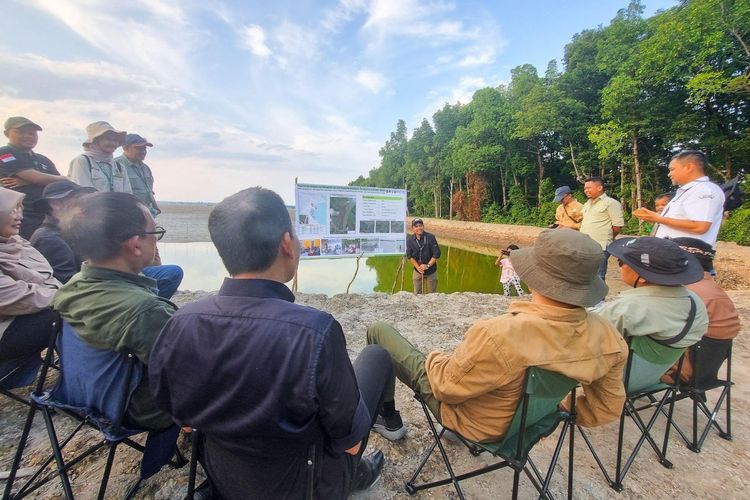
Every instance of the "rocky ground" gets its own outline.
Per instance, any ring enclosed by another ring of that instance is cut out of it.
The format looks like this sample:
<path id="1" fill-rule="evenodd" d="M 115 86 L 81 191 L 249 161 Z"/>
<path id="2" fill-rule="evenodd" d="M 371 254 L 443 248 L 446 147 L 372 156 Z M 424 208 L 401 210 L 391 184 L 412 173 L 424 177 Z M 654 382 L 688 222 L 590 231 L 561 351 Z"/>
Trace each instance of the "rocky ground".
<path id="1" fill-rule="evenodd" d="M 746 473 L 750 464 L 750 395 L 748 389 L 750 348 L 747 327 L 750 323 L 750 248 L 721 243 L 717 265 L 720 279 L 735 302 L 742 317 L 743 331 L 735 342 L 733 362 L 732 421 L 733 441 L 725 441 L 712 432 L 700 454 L 691 453 L 674 434 L 670 440 L 669 456 L 675 466 L 671 471 L 663 468 L 648 447 L 643 448 L 626 480 L 622 498 L 747 498 Z M 331 312 L 343 326 L 352 359 L 363 349 L 366 327 L 377 319 L 390 322 L 421 349 L 450 351 L 458 344 L 464 332 L 475 320 L 501 314 L 510 303 L 503 296 L 466 293 L 414 296 L 403 292 L 392 295 L 298 295 L 298 302 Z M 373 433 L 369 446 L 383 449 L 387 459 L 383 477 L 369 491 L 355 495 L 357 499 L 407 498 L 403 485 L 415 468 L 430 439 L 429 431 L 420 407 L 403 386 L 398 386 L 397 400 L 408 429 L 406 440 L 391 444 Z M 427 219 L 426 228 L 439 236 L 466 239 L 489 252 L 511 242 L 530 244 L 540 229 L 474 223 L 446 222 Z M 611 498 L 619 495 L 608 487 L 578 434 L 576 438 L 574 491 L 577 498 Z M 7 470 L 27 409 L 4 398 L 0 410 L 0 469 Z M 187 468 L 177 470 L 165 469 L 143 485 L 137 498 L 180 499 L 186 490 Z M 512 476 L 506 469 L 464 482 L 464 490 L 468 498 L 505 498 L 510 496 Z M 138 454 L 122 447 L 115 462 L 107 498 L 120 498 L 137 476 Z M 104 454 L 91 456 L 71 473 L 74 490 L 80 498 L 93 498 L 105 463 Z M 591 430 L 591 437 L 609 468 L 614 466 L 617 426 L 611 424 Z M 28 466 L 40 463 L 49 452 L 42 419 L 37 416 L 24 464 Z M 461 446 L 448 442 L 446 446 L 457 471 L 464 471 L 487 462 L 487 456 L 473 457 Z M 552 483 L 554 496 L 563 496 L 566 487 L 567 453 L 564 449 Z M 541 467 L 551 456 L 556 434 L 535 447 L 532 456 Z M 455 498 L 455 490 L 448 486 L 419 494 L 419 498 Z M 59 482 L 53 482 L 41 489 L 40 498 L 62 498 Z M 423 479 L 435 478 L 442 473 L 440 464 L 434 456 L 423 472 Z M 691 406 L 683 401 L 676 408 L 677 420 L 687 425 Z M 70 444 L 74 450 L 97 440 L 95 433 L 88 432 Z M 178 293 L 176 301 L 182 304 L 203 297 L 207 292 Z M 616 276 L 616 266 L 610 266 L 611 295 L 622 288 Z M 521 498 L 535 497 L 528 480 L 521 478 Z M 635 441 L 635 428 L 629 424 L 626 428 L 626 448 Z M 656 426 L 655 436 L 661 437 L 665 426 L 661 423 Z M 71 428 L 64 418 L 56 418 L 62 429 Z M 170 217 L 160 222 L 171 231 Z M 186 228 L 186 233 L 197 234 L 202 230 Z"/>

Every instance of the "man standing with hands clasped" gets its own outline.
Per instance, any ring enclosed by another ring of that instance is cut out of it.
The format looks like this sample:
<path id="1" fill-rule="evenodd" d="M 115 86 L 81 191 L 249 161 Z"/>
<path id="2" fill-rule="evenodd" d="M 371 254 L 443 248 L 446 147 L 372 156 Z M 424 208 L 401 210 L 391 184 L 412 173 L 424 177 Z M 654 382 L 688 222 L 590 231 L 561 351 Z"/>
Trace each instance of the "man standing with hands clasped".
<path id="1" fill-rule="evenodd" d="M 414 267 L 413 276 L 414 294 L 433 293 L 437 291 L 437 259 L 439 259 L 441 254 L 437 240 L 433 234 L 424 231 L 424 224 L 422 218 L 415 218 L 412 222 L 412 232 L 414 233 L 407 238 L 406 256 Z"/>
<path id="2" fill-rule="evenodd" d="M 680 186 L 673 198 L 666 206 L 661 214 L 642 208 L 635 210 L 632 215 L 646 222 L 656 223 L 654 236 L 664 238 L 692 237 L 700 239 L 715 248 L 716 242 L 722 219 L 725 196 L 721 188 L 712 182 L 706 174 L 707 160 L 702 152 L 694 150 L 684 150 L 672 157 L 669 166 L 669 176 L 673 184 Z"/>
<path id="3" fill-rule="evenodd" d="M 607 251 L 607 247 L 614 239 L 625 224 L 623 212 L 621 204 L 613 198 L 608 197 L 605 191 L 604 180 L 600 177 L 590 177 L 584 183 L 584 192 L 588 199 L 582 208 L 583 216 L 580 232 L 587 235 L 595 241 L 602 247 L 603 255 L 598 275 L 604 280 L 606 277 L 608 260 L 610 255 Z"/>

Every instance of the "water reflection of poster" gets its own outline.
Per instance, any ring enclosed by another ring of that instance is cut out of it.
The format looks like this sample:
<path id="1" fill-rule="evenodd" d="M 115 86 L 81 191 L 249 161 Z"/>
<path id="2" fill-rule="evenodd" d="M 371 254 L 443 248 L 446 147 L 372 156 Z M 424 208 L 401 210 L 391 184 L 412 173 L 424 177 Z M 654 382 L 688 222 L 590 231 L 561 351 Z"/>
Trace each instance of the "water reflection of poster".
<path id="1" fill-rule="evenodd" d="M 295 192 L 296 210 L 296 228 L 301 244 L 301 258 L 311 258 L 354 257 L 364 254 L 375 254 L 382 255 L 403 254 L 405 249 L 405 225 L 407 192 L 403 190 L 362 187 L 297 184 Z"/>

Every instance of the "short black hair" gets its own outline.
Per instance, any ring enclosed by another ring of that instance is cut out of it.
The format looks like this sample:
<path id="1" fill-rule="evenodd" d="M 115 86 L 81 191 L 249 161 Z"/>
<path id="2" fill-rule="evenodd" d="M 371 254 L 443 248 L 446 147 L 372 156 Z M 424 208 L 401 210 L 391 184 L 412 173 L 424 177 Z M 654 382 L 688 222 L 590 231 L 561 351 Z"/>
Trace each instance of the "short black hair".
<path id="1" fill-rule="evenodd" d="M 673 156 L 670 161 L 677 161 L 692 160 L 704 173 L 707 171 L 708 163 L 706 156 L 702 151 L 696 150 L 683 150 Z"/>
<path id="2" fill-rule="evenodd" d="M 603 178 L 599 176 L 592 176 L 585 179 L 584 183 L 588 182 L 592 182 L 597 183 L 603 187 L 603 188 L 607 186 L 606 185 Z"/>
<path id="3" fill-rule="evenodd" d="M 519 248 L 520 247 L 515 244 L 511 244 L 505 249 L 510 250 L 518 250 Z"/>
<path id="4" fill-rule="evenodd" d="M 675 193 L 673 192 L 668 192 L 657 195 L 654 199 L 654 201 L 656 201 L 664 198 L 668 198 L 671 200 L 674 196 Z"/>
<path id="5" fill-rule="evenodd" d="M 235 275 L 245 272 L 255 272 L 267 270 L 277 257 L 280 243 L 285 233 L 294 234 L 288 210 L 281 197 L 273 191 L 260 187 L 253 187 L 241 191 L 226 198 L 214 207 L 209 217 L 208 225 L 211 239 L 230 275 Z"/>
<path id="6" fill-rule="evenodd" d="M 75 200 L 69 208 L 60 218 L 60 228 L 62 237 L 67 241 L 75 253 L 80 257 L 96 261 L 114 258 L 120 254 L 122 243 L 133 236 L 141 234 L 146 230 L 147 220 L 145 213 L 146 208 L 133 194 L 116 192 L 101 192 L 84 195 Z"/>

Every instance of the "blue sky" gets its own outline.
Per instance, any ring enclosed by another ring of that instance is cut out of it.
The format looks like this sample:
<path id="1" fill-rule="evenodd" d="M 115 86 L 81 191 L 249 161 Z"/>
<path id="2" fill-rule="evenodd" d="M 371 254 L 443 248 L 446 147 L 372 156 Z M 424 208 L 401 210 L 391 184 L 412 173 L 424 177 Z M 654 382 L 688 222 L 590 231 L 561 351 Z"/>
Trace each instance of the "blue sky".
<path id="1" fill-rule="evenodd" d="M 6 116 L 25 115 L 45 127 L 36 151 L 51 157 L 64 175 L 71 158 L 80 153 L 86 124 L 107 119 L 117 128 L 139 133 L 154 143 L 147 159 L 156 177 L 157 200 L 218 201 L 244 187 L 259 185 L 276 190 L 291 204 L 295 176 L 300 182 L 343 185 L 379 164 L 378 151 L 400 118 L 411 131 L 446 102 L 468 102 L 476 89 L 508 82 L 511 68 L 530 62 L 543 74 L 549 59 L 561 59 L 564 46 L 576 32 L 607 24 L 627 0 L 509 1 L 335 0 L 323 1 L 133 0 L 125 2 L 86 0 L 6 0 L 3 5 L 4 35 L 0 41 L 0 105 Z M 644 0 L 647 15 L 675 5 L 677 0 Z"/>

